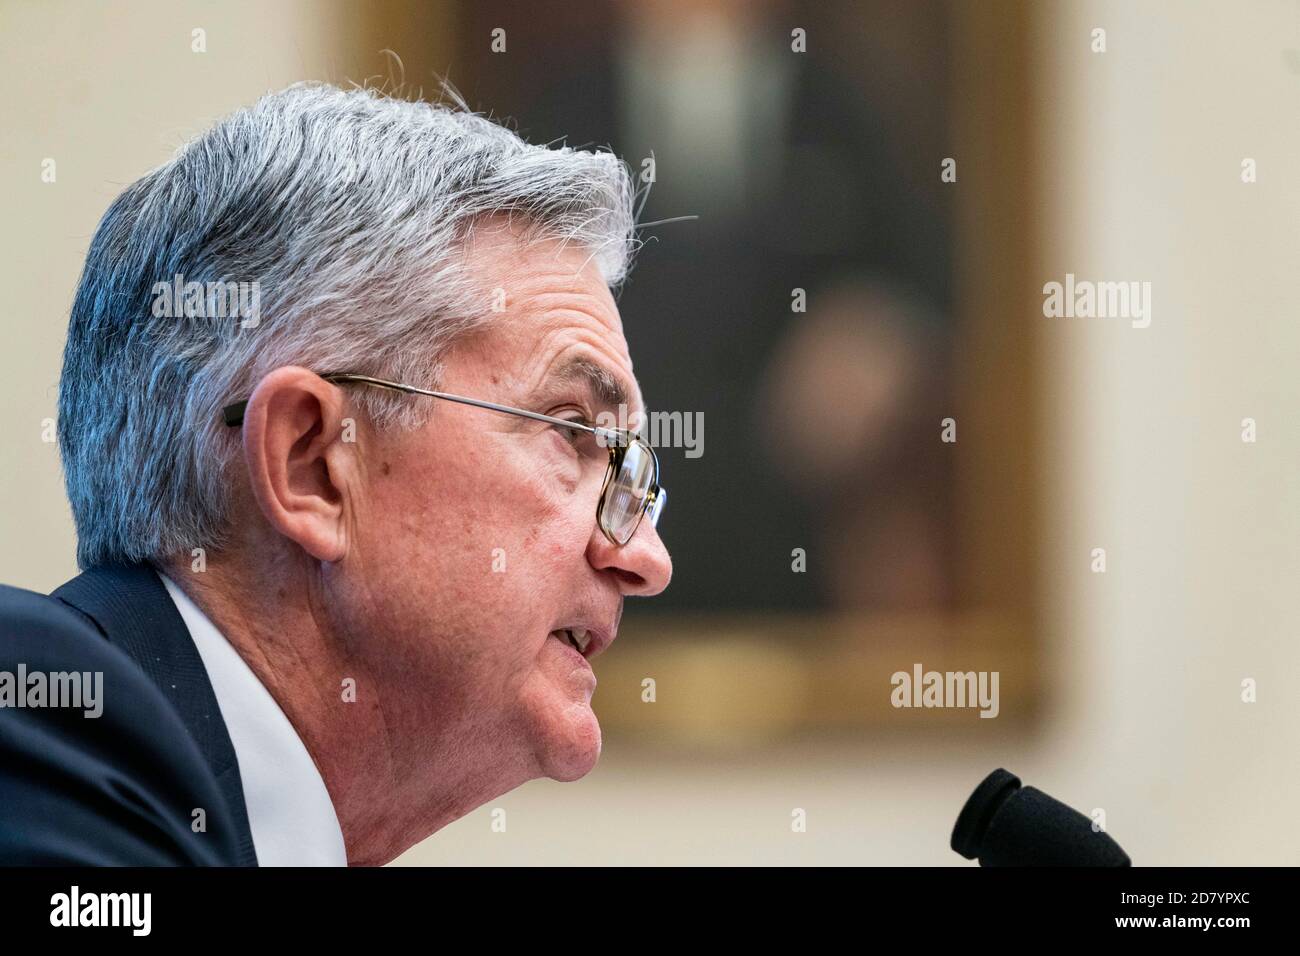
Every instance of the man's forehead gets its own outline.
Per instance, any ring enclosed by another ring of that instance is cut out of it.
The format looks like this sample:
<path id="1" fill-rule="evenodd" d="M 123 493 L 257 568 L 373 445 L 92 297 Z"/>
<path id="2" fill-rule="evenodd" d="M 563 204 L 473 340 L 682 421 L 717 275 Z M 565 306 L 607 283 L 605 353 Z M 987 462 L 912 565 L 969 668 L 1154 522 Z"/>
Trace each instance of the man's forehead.
<path id="1" fill-rule="evenodd" d="M 612 408 L 640 406 L 640 396 L 622 330 L 622 322 L 612 295 L 586 252 L 579 246 L 500 227 L 499 222 L 483 229 L 466 244 L 480 277 L 504 293 L 504 310 L 488 328 L 515 345 L 510 351 L 522 348 L 527 357 L 515 373 L 531 397 L 539 398 L 577 387 L 589 393 L 596 404 Z"/>
<path id="2" fill-rule="evenodd" d="M 521 400 L 538 405 L 554 401 L 571 401 L 577 398 L 590 399 L 594 411 L 624 409 L 630 414 L 638 414 L 642 405 L 639 385 L 631 374 L 630 362 L 625 355 L 616 355 L 586 335 L 570 336 L 561 328 L 546 338 L 544 347 L 537 349 L 521 370 L 520 378 L 516 380 Z"/>

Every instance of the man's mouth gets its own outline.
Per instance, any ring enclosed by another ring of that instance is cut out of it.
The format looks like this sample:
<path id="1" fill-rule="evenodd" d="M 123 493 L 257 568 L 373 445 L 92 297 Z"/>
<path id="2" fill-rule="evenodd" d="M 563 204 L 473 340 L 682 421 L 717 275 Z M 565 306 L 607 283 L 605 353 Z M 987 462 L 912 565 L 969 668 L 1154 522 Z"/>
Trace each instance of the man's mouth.
<path id="1" fill-rule="evenodd" d="M 558 639 L 567 644 L 586 659 L 591 643 L 591 632 L 584 628 L 561 628 L 551 632 L 550 636 Z"/>
<path id="2" fill-rule="evenodd" d="M 563 643 L 575 651 L 585 659 L 589 661 L 604 651 L 614 639 L 617 633 L 618 619 L 617 614 L 609 625 L 604 625 L 590 621 L 574 624 L 552 630 L 549 635 Z"/>

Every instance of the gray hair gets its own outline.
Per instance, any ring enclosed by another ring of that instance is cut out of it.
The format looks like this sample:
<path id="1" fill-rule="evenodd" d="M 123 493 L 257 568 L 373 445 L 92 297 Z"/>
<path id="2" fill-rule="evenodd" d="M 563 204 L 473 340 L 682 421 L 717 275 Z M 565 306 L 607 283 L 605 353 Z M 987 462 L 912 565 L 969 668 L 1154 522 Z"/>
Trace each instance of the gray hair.
<path id="1" fill-rule="evenodd" d="M 71 314 L 59 394 L 59 441 L 82 567 L 113 562 L 159 561 L 221 546 L 229 540 L 231 471 L 238 456 L 237 433 L 221 424 L 222 406 L 247 396 L 265 373 L 288 364 L 324 371 L 359 371 L 435 388 L 442 358 L 457 337 L 491 319 L 490 296 L 476 286 L 459 251 L 476 221 L 500 213 L 526 225 L 529 234 L 571 241 L 586 250 L 611 288 L 620 284 L 630 267 L 635 194 L 626 165 L 609 153 L 536 146 L 458 103 L 448 106 L 394 99 L 372 90 L 301 84 L 273 94 L 223 120 L 123 192 L 108 209 L 92 241 Z M 158 289 L 181 275 L 185 282 L 258 284 L 257 323 L 196 317 L 158 318 Z M 429 414 L 429 405 L 368 388 L 353 395 L 378 427 L 415 427 Z"/>

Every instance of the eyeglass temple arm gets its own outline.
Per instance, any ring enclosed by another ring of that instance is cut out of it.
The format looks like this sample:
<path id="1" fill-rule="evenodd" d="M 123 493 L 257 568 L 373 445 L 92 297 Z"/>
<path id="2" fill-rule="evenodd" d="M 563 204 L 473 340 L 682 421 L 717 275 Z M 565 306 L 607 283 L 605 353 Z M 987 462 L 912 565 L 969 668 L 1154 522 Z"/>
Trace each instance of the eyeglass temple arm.
<path id="1" fill-rule="evenodd" d="M 629 432 L 585 424 L 486 401 L 434 391 L 354 373 L 328 373 L 320 377 L 332 383 L 346 382 L 367 384 L 386 389 L 429 396 L 509 414 L 517 415 L 547 423 L 592 433 L 603 439 L 624 442 L 636 436 Z M 659 500 L 668 496 L 659 484 L 659 463 L 657 454 L 652 447 L 646 444 L 654 463 L 654 479 L 642 508 L 648 510 Z M 241 417 L 246 401 L 238 404 Z M 228 406 L 227 411 L 235 406 Z"/>
<path id="2" fill-rule="evenodd" d="M 476 399 L 425 389 L 354 373 L 327 373 L 319 377 L 334 384 L 343 383 L 355 383 L 366 384 L 389 390 L 424 395 L 504 413 L 520 416 L 550 424 L 590 433 L 606 439 L 622 440 L 619 430 L 587 425 L 580 422 L 558 418 L 527 410 Z M 226 406 L 223 410 L 223 418 L 228 427 L 242 424 L 247 404 L 245 400 Z"/>

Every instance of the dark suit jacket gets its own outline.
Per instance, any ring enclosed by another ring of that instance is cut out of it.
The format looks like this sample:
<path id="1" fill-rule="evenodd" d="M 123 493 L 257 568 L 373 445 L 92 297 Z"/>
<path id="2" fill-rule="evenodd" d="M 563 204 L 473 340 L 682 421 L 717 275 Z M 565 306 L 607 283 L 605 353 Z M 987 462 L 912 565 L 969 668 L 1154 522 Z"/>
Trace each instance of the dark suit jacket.
<path id="1" fill-rule="evenodd" d="M 146 565 L 92 568 L 47 596 L 0 585 L 0 671 L 17 675 L 21 663 L 27 672 L 103 672 L 101 717 L 86 717 L 82 709 L 0 706 L 0 865 L 257 865 L 235 753 L 197 647 L 157 574 Z M 206 829 L 195 832 L 194 821 L 205 816 Z"/>

